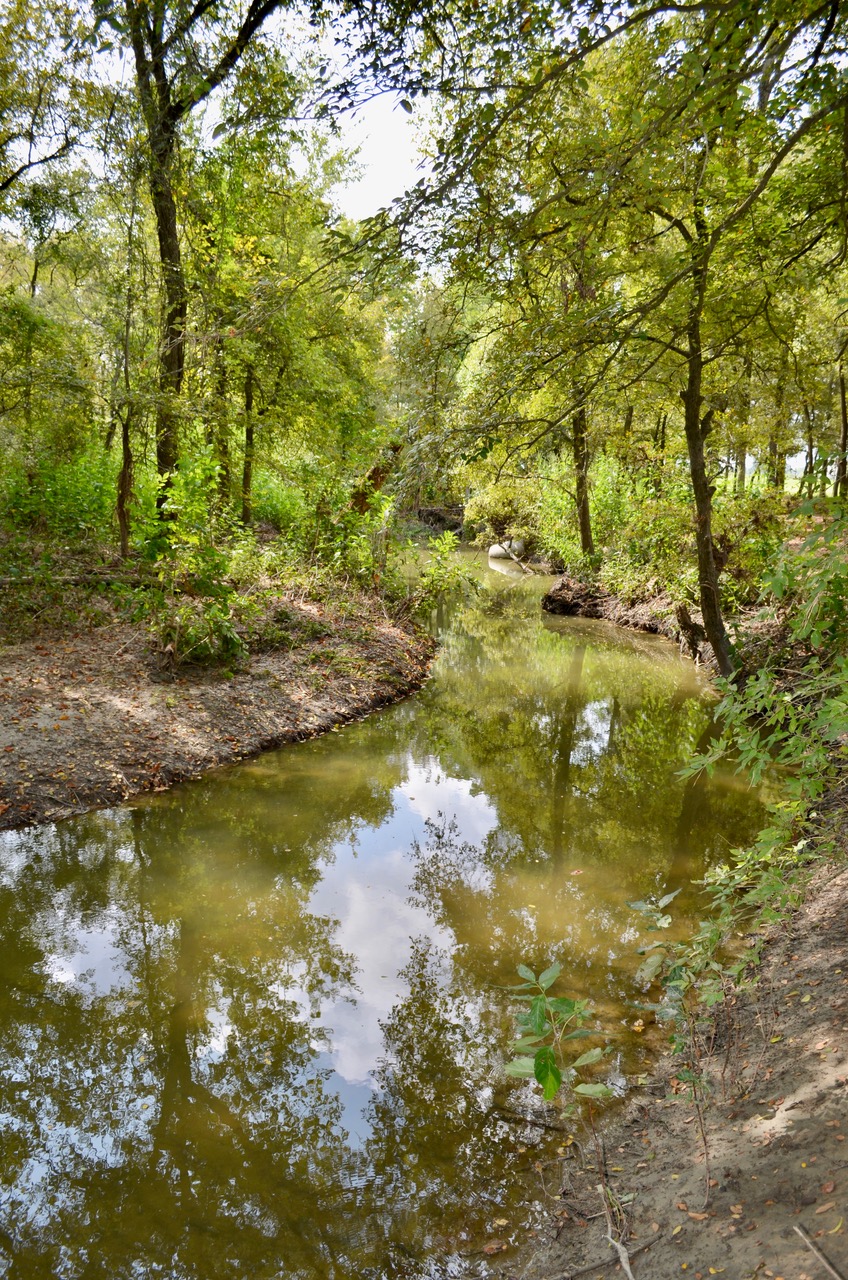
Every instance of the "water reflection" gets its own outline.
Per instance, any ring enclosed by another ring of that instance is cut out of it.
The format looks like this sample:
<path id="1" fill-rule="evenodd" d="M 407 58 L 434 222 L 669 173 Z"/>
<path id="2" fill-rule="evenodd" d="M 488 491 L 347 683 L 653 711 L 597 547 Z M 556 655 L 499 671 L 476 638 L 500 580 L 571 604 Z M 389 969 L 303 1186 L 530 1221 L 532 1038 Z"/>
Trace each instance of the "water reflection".
<path id="1" fill-rule="evenodd" d="M 6 982 L 0 998 L 0 1116 L 3 1158 L 0 1276 L 405 1278 L 485 1275 L 481 1243 L 533 1218 L 533 1144 L 546 1141 L 544 1130 L 514 1124 L 498 1062 L 511 1019 L 498 985 L 511 982 L 516 962 L 565 961 L 564 989 L 593 997 L 605 1026 L 619 1035 L 625 1067 L 639 1069 L 646 1049 L 626 1036 L 637 930 L 625 901 L 682 883 L 682 913 L 697 909 L 690 877 L 757 826 L 757 804 L 738 784 L 685 785 L 676 774 L 709 726 L 693 672 L 663 643 L 593 624 L 539 618 L 538 585 L 500 577 L 484 596 L 459 608 L 447 625 L 435 678 L 414 700 L 337 734 L 284 750 L 143 803 L 50 828 L 0 836 L 0 938 Z"/>

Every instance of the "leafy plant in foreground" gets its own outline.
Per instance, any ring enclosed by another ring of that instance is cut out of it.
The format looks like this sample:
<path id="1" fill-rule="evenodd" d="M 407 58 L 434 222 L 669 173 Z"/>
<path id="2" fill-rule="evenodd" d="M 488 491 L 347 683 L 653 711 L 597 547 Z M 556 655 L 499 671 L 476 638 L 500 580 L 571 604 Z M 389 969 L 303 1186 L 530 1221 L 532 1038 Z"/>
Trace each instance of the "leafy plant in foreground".
<path id="1" fill-rule="evenodd" d="M 477 589 L 477 583 L 467 565 L 456 555 L 459 545 L 458 535 L 449 530 L 436 537 L 430 538 L 427 545 L 428 559 L 419 576 L 413 598 L 413 607 L 418 614 L 425 614 L 444 599 L 463 591 L 471 591 Z"/>
<path id="2" fill-rule="evenodd" d="M 506 1065 L 506 1072 L 513 1077 L 535 1079 L 542 1087 L 543 1097 L 551 1101 L 565 1084 L 574 1094 L 599 1101 L 612 1096 L 613 1091 L 605 1083 L 594 1081 L 573 1083 L 578 1070 L 598 1063 L 609 1051 L 608 1047 L 594 1047 L 568 1062 L 568 1045 L 592 1034 L 585 1025 L 591 1014 L 591 1004 L 586 1000 L 552 996 L 548 993 L 561 972 L 561 964 L 555 963 L 537 976 L 527 965 L 519 964 L 517 971 L 523 982 L 508 989 L 517 992 L 516 998 L 529 1006 L 515 1017 L 520 1034 L 510 1047 L 519 1054 Z"/>

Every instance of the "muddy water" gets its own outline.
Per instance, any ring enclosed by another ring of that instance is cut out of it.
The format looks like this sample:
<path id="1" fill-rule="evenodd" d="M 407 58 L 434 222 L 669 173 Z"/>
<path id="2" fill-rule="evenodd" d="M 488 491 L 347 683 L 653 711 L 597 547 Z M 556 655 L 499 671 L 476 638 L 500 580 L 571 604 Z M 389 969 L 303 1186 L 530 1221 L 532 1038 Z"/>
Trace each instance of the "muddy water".
<path id="1" fill-rule="evenodd" d="M 0 1275 L 21 1278 L 292 1277 L 317 1280 L 486 1276 L 485 1245 L 496 1238 L 520 1247 L 542 1213 L 544 1165 L 562 1138 L 537 1122 L 554 1120 L 525 1085 L 507 1083 L 501 1069 L 512 1019 L 505 991 L 518 963 L 565 965 L 559 991 L 593 998 L 599 1024 L 616 1045 L 611 1068 L 630 1077 L 646 1066 L 650 1046 L 631 1030 L 642 996 L 633 983 L 640 924 L 626 902 L 683 885 L 674 908 L 681 929 L 699 906 L 689 881 L 757 827 L 759 804 L 733 776 L 692 789 L 676 776 L 707 728 L 709 714 L 692 668 L 663 642 L 596 624 L 544 618 L 538 606 L 541 585 L 489 574 L 485 594 L 442 619 L 442 647 L 431 683 L 410 701 L 366 721 L 126 808 L 0 838 L 0 1139 L 3 1149 Z"/>

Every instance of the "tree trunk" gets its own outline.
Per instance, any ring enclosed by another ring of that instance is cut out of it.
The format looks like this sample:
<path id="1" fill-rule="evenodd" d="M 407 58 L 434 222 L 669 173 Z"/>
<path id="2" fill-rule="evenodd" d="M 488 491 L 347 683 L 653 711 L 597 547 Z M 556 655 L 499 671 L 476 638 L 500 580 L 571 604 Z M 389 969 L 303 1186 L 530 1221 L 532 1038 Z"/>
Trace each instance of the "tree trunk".
<path id="1" fill-rule="evenodd" d="M 848 405 L 846 405 L 846 388 L 844 372 L 840 367 L 839 378 L 841 413 L 841 428 L 837 469 L 833 492 L 835 498 L 845 498 L 848 494 L 848 440 Z"/>
<path id="2" fill-rule="evenodd" d="M 581 549 L 584 556 L 594 556 L 595 550 L 592 532 L 588 482 L 589 454 L 587 444 L 587 418 L 585 406 L 581 406 L 573 417 L 572 448 L 576 479 L 576 490 L 577 510 L 580 533 Z"/>
<path id="3" fill-rule="evenodd" d="M 696 537 L 699 573 L 700 605 L 707 637 L 714 651 L 720 672 L 724 676 L 730 676 L 735 668 L 731 648 L 722 617 L 718 574 L 711 527 L 713 486 L 709 482 L 706 465 L 705 442 L 711 428 L 712 410 L 701 418 L 703 365 L 701 333 L 701 316 L 706 283 L 706 266 L 696 246 L 693 262 L 693 293 L 688 324 L 687 384 L 682 396 L 685 413 L 685 430 L 696 515 Z"/>
<path id="4" fill-rule="evenodd" d="M 741 408 L 741 416 L 744 420 L 741 425 L 741 438 L 737 438 L 735 452 L 735 477 L 734 490 L 737 495 L 744 494 L 746 483 L 746 470 L 752 399 L 751 384 L 752 384 L 753 358 L 750 346 L 747 346 L 744 368 L 744 396 Z"/>
<path id="5" fill-rule="evenodd" d="M 122 464 L 118 475 L 116 510 L 119 527 L 121 556 L 124 560 L 129 557 L 129 534 L 130 528 L 128 508 L 132 492 L 133 462 L 130 433 L 132 421 L 132 411 L 131 404 L 126 405 L 121 424 Z"/>
<path id="6" fill-rule="evenodd" d="M 800 488 L 800 493 L 808 492 L 811 498 L 814 491 L 815 453 L 812 420 L 809 408 L 805 403 L 804 410 L 807 425 L 806 454 L 804 471 L 801 479 Z"/>
<path id="7" fill-rule="evenodd" d="M 769 438 L 768 447 L 767 480 L 769 486 L 782 492 L 785 486 L 786 457 L 779 451 L 776 437 L 773 433 Z"/>
<path id="8" fill-rule="evenodd" d="M 244 436 L 244 449 L 242 483 L 242 523 L 247 526 L 251 525 L 253 520 L 252 499 L 252 479 L 254 455 L 253 377 L 253 367 L 248 365 L 245 377 L 244 398 L 245 421 Z"/>
<path id="9" fill-rule="evenodd" d="M 747 444 L 743 442 L 737 447 L 735 458 L 735 477 L 734 490 L 737 495 L 743 495 L 745 490 L 746 482 Z"/>
<path id="10" fill-rule="evenodd" d="M 217 360 L 216 401 L 214 416 L 215 428 L 215 449 L 218 465 L 218 498 L 223 507 L 229 507 L 231 500 L 231 469 L 229 443 L 229 429 L 227 407 L 227 373 L 223 347 L 223 339 L 218 339 L 216 355 Z"/>
<path id="11" fill-rule="evenodd" d="M 164 295 L 164 303 L 159 353 L 159 394 L 156 423 L 156 450 L 157 472 L 163 482 L 156 503 L 161 509 L 166 497 L 168 479 L 176 468 L 178 456 L 178 404 L 184 375 L 185 331 L 187 312 L 187 295 L 182 265 L 176 206 L 172 190 L 171 175 L 175 137 L 163 131 L 159 139 L 151 139 L 150 188 L 156 221 Z"/>
<path id="12" fill-rule="evenodd" d="M 121 557 L 126 560 L 129 555 L 129 534 L 130 530 L 129 505 L 132 496 L 133 474 L 133 457 L 131 449 L 131 430 L 134 414 L 130 368 L 134 299 L 132 271 L 133 263 L 134 232 L 137 208 L 137 184 L 134 180 L 132 187 L 132 197 L 127 235 L 125 272 L 126 280 L 126 289 L 120 372 L 123 380 L 123 413 L 117 403 L 117 375 L 113 390 L 115 398 L 114 418 L 120 420 L 122 460 L 117 483 L 116 512 L 119 528 Z"/>
<path id="13" fill-rule="evenodd" d="M 650 482 L 655 495 L 659 496 L 662 492 L 665 457 L 667 422 L 668 416 L 666 412 L 660 412 L 652 435 L 656 456 L 650 461 Z"/>

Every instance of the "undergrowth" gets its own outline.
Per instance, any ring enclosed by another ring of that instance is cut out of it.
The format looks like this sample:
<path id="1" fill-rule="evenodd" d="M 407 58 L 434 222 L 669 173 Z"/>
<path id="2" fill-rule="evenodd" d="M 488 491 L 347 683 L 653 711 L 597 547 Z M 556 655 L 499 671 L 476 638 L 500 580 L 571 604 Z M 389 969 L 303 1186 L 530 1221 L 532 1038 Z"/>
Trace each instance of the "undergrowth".
<path id="1" fill-rule="evenodd" d="M 659 1018 L 673 1022 L 693 1056 L 694 1029 L 699 1019 L 748 982 L 756 982 L 756 966 L 766 937 L 800 902 L 812 870 L 837 852 L 833 828 L 820 811 L 822 802 L 845 775 L 848 764 L 848 612 L 846 608 L 848 513 L 840 505 L 805 504 L 799 515 L 820 517 L 804 540 L 789 540 L 767 580 L 767 603 L 785 639 L 767 651 L 761 665 L 744 679 L 719 681 L 721 700 L 715 712 L 720 731 L 708 750 L 689 764 L 687 774 L 713 769 L 719 761 L 731 761 L 757 785 L 768 771 L 780 771 L 781 797 L 770 806 L 769 821 L 751 846 L 733 850 L 726 861 L 710 870 L 703 883 L 710 905 L 695 935 L 681 942 L 652 941 L 645 949 L 640 975 L 645 985 L 660 984 L 664 999 L 653 1008 Z M 669 896 L 659 901 L 633 904 L 654 933 L 667 927 Z M 748 942 L 742 950 L 728 942 L 741 936 Z"/>

